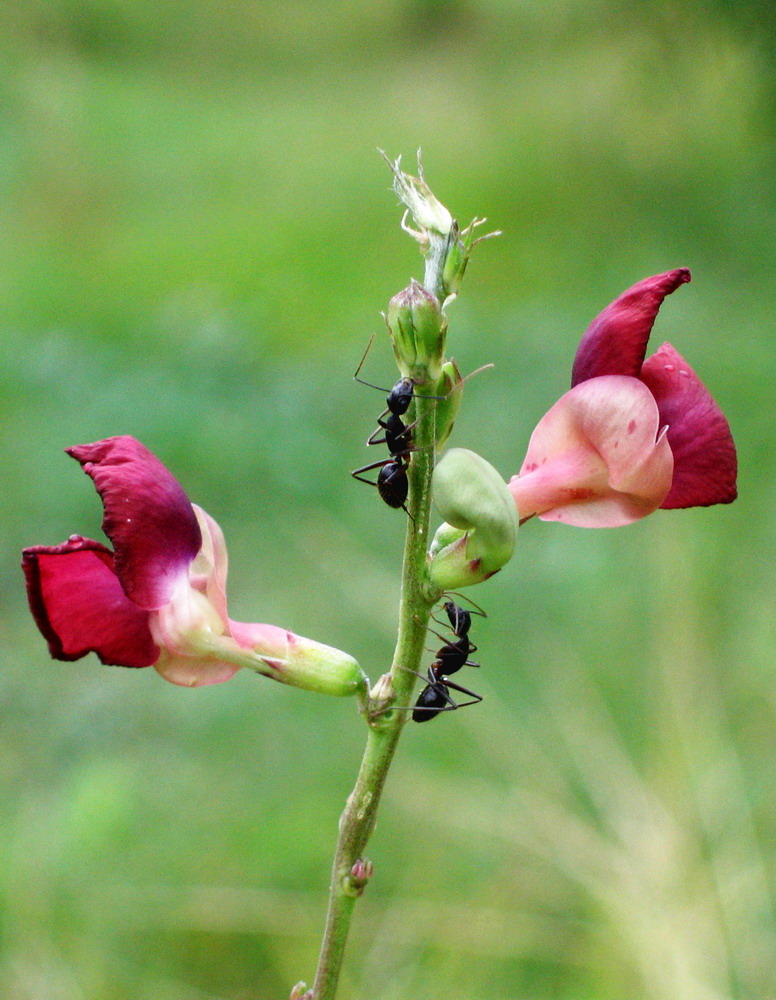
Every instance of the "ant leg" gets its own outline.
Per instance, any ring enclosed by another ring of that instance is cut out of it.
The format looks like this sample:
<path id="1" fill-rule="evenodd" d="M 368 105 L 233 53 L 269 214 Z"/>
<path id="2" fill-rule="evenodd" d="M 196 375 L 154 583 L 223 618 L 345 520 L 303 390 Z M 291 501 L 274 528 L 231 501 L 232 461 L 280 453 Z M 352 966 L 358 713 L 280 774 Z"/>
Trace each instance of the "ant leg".
<path id="1" fill-rule="evenodd" d="M 451 700 L 451 704 L 445 706 L 440 708 L 430 708 L 427 710 L 432 710 L 438 712 L 452 711 L 479 703 L 483 699 L 480 697 L 476 698 L 478 699 L 457 703 Z M 422 711 L 426 710 L 422 705 L 415 710 Z"/>
<path id="2" fill-rule="evenodd" d="M 417 707 L 413 705 L 407 706 L 401 706 L 389 705 L 375 713 L 375 717 L 386 713 L 390 711 L 412 711 Z M 400 666 L 399 669 L 412 674 L 419 678 L 429 686 L 435 686 L 432 681 L 430 674 L 424 675 L 413 669 Z"/>
<path id="3" fill-rule="evenodd" d="M 467 665 L 475 668 L 479 668 L 482 666 L 478 663 L 467 659 L 462 665 Z M 436 652 L 432 649 L 425 646 L 425 651 L 431 653 Z M 436 662 L 441 662 L 437 660 Z M 454 670 L 450 672 L 455 672 Z"/>
<path id="4" fill-rule="evenodd" d="M 377 418 L 378 428 L 368 437 L 366 442 L 367 446 L 376 445 L 386 443 L 386 437 L 384 436 L 378 439 L 374 436 L 379 434 L 381 430 L 387 430 L 387 422 L 382 419 L 383 414 L 379 414 L 381 415 Z M 387 409 L 384 413 L 389 412 Z"/>
<path id="5" fill-rule="evenodd" d="M 424 675 L 410 668 L 407 668 L 403 666 L 399 666 L 399 669 L 413 674 L 417 677 L 425 681 L 428 685 L 432 683 L 429 672 L 425 675 Z"/>
<path id="6" fill-rule="evenodd" d="M 472 704 L 481 702 L 484 696 L 480 696 L 474 692 L 460 685 L 445 678 L 443 682 L 445 686 L 463 694 L 470 696 L 474 700 L 464 704 Z M 463 707 L 462 703 L 457 707 Z"/>
<path id="7" fill-rule="evenodd" d="M 376 486 L 377 484 L 364 478 L 360 473 L 383 467 L 391 462 L 392 458 L 382 460 L 366 465 L 350 473 L 355 478 L 370 485 Z"/>
<path id="8" fill-rule="evenodd" d="M 431 632 L 431 634 L 435 635 L 439 640 L 443 642 L 447 645 L 449 644 L 449 640 L 434 630 L 427 626 L 427 631 Z M 427 651 L 431 652 L 434 650 L 429 650 Z"/>
<path id="9" fill-rule="evenodd" d="M 438 706 L 415 706 L 415 711 L 432 711 L 437 712 L 452 711 L 478 703 L 483 700 L 482 696 L 477 695 L 473 692 L 451 682 L 445 678 L 445 680 L 428 685 L 448 703 L 444 707 Z M 473 700 L 457 703 L 449 694 L 446 688 L 452 688 L 460 692 L 471 696 Z"/>

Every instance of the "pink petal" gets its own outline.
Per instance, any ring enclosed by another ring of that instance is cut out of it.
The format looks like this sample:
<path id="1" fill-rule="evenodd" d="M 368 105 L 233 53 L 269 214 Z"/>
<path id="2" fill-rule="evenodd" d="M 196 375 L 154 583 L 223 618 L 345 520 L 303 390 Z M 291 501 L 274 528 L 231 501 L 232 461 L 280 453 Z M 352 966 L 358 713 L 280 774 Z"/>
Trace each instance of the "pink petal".
<path id="1" fill-rule="evenodd" d="M 116 571 L 126 595 L 143 610 L 155 610 L 167 603 L 181 576 L 186 574 L 201 545 L 200 530 L 189 500 L 179 483 L 159 460 L 137 440 L 129 436 L 120 436 L 66 449 L 82 466 L 85 472 L 92 478 L 104 504 L 103 529 L 114 545 Z"/>
<path id="2" fill-rule="evenodd" d="M 667 437 L 674 456 L 674 475 L 671 489 L 661 506 L 665 508 L 682 508 L 732 502 L 736 497 L 737 460 L 735 447 L 727 420 L 698 376 L 671 344 L 666 343 L 644 363 L 640 377 L 653 394 L 659 407 L 661 424 L 668 425 Z"/>
<path id="3" fill-rule="evenodd" d="M 161 652 L 152 639 L 148 624 L 148 615 L 127 598 L 114 571 L 112 553 L 99 542 L 73 535 L 67 542 L 55 547 L 36 546 L 24 550 L 22 564 L 26 577 L 29 605 L 38 627 L 48 642 L 51 656 L 65 661 L 77 660 L 93 650 L 104 664 L 139 668 L 153 665 Z"/>
<path id="4" fill-rule="evenodd" d="M 244 623 L 229 619 L 229 632 L 241 648 L 251 650 L 267 660 L 269 666 L 282 671 L 282 665 L 289 655 L 289 650 L 293 648 L 299 637 L 285 629 L 270 624 L 250 623 Z"/>
<path id="5" fill-rule="evenodd" d="M 195 656 L 176 653 L 170 648 L 164 649 L 155 669 L 167 680 L 178 685 L 191 687 L 223 682 L 230 679 L 240 667 L 234 664 L 235 660 L 254 669 L 261 665 L 261 672 L 281 680 L 285 679 L 286 661 L 295 644 L 300 641 L 298 637 L 284 629 L 269 624 L 245 623 L 227 619 L 228 633 L 220 638 L 214 638 L 211 656 Z M 218 659 L 219 649 L 222 655 L 229 655 L 233 662 L 229 663 Z M 166 614 L 162 610 L 161 619 Z"/>
<path id="6" fill-rule="evenodd" d="M 521 518 L 537 515 L 544 520 L 556 520 L 582 527 L 614 527 L 640 519 L 659 507 L 671 485 L 673 462 L 670 448 L 660 428 L 657 406 L 649 390 L 639 380 L 623 376 L 602 376 L 582 383 L 565 394 L 540 421 L 533 434 L 520 474 L 509 483 Z"/>
<path id="7" fill-rule="evenodd" d="M 625 291 L 595 318 L 583 336 L 576 353 L 572 373 L 572 387 L 594 377 L 606 375 L 626 375 L 638 377 L 645 356 L 648 340 L 659 309 L 665 297 L 691 278 L 690 270 L 680 268 L 647 278 Z"/>

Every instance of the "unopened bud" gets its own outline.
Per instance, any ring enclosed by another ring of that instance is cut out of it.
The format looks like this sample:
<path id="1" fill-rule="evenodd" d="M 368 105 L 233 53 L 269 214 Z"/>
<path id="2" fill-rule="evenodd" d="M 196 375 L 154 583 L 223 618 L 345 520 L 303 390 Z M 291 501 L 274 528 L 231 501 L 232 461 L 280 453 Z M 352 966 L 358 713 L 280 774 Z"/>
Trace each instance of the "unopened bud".
<path id="1" fill-rule="evenodd" d="M 447 324 L 438 301 L 423 285 L 413 279 L 409 286 L 390 299 L 386 319 L 398 367 L 403 377 L 420 377 L 424 382 L 426 378 L 436 381 L 440 376 L 444 355 Z"/>
<path id="2" fill-rule="evenodd" d="M 455 227 L 444 262 L 442 273 L 442 280 L 445 298 L 457 296 L 460 289 L 471 252 L 471 246 L 469 242 L 463 242 L 459 237 L 458 223 L 455 223 Z"/>
<path id="3" fill-rule="evenodd" d="M 450 449 L 437 464 L 432 478 L 432 496 L 446 523 L 439 528 L 431 545 L 429 575 L 433 584 L 443 590 L 461 587 L 481 582 L 502 568 L 512 556 L 516 541 L 518 521 L 514 502 L 506 484 L 496 470 L 480 456 L 466 449 Z"/>
<path id="4" fill-rule="evenodd" d="M 346 890 L 351 895 L 360 896 L 363 892 L 374 871 L 373 863 L 369 860 L 364 858 L 359 858 L 352 866 L 349 875 L 346 880 Z"/>

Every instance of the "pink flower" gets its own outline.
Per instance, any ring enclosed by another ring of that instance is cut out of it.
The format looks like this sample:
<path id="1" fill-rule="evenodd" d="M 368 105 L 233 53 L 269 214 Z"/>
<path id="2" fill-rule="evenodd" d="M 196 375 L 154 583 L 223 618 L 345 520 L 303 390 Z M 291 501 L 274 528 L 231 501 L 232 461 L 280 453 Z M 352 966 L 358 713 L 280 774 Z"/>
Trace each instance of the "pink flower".
<path id="1" fill-rule="evenodd" d="M 221 528 L 206 512 L 191 503 L 177 480 L 147 448 L 128 435 L 66 449 L 93 480 L 104 505 L 103 528 L 114 549 L 75 534 L 58 546 L 36 546 L 24 550 L 23 559 L 30 609 L 54 659 L 75 660 L 94 651 L 103 663 L 134 668 L 153 666 L 168 681 L 190 687 L 229 680 L 244 665 L 282 682 L 334 694 L 350 694 L 363 689 L 364 675 L 349 655 L 272 625 L 239 623 L 228 618 L 226 599 L 227 552 Z"/>
<path id="2" fill-rule="evenodd" d="M 644 361 L 650 331 L 664 298 L 690 279 L 689 269 L 681 268 L 645 279 L 625 291 L 591 323 L 577 350 L 572 373 L 572 388 L 542 417 L 531 438 L 520 473 L 509 484 L 522 520 L 534 516 L 585 527 L 615 527 L 640 519 L 658 508 L 682 508 L 732 502 L 736 497 L 736 451 L 726 419 L 697 375 L 668 342 Z"/>

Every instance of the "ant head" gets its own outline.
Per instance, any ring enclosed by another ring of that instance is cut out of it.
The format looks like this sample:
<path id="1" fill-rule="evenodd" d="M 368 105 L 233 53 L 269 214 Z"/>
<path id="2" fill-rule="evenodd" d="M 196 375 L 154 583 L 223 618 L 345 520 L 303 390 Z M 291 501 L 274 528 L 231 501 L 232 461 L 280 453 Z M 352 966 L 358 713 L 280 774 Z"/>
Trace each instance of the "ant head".
<path id="1" fill-rule="evenodd" d="M 469 612 L 452 601 L 447 600 L 444 604 L 443 607 L 447 615 L 454 633 L 459 636 L 463 636 L 467 634 L 471 625 L 471 617 Z"/>
<path id="2" fill-rule="evenodd" d="M 414 394 L 413 390 L 414 384 L 412 380 L 408 378 L 403 378 L 396 382 L 391 390 L 387 400 L 387 404 L 390 411 L 395 415 L 399 416 L 405 414 L 409 407 Z"/>

